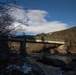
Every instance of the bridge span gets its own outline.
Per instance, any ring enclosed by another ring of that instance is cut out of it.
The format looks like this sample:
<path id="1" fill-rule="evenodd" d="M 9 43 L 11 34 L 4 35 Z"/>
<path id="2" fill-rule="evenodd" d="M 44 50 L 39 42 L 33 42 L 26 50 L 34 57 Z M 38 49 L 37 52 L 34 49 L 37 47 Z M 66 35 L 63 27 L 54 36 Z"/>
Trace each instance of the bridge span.
<path id="1" fill-rule="evenodd" d="M 40 37 L 35 37 L 29 36 L 31 37 L 23 36 L 25 37 L 21 36 L 11 37 L 2 36 L 2 38 L 0 35 L 0 40 L 8 41 L 21 42 L 23 41 L 27 43 L 39 43 L 52 44 L 65 44 L 65 41 L 60 39 L 49 38 L 45 38 L 43 39 Z"/>
<path id="2" fill-rule="evenodd" d="M 46 38 L 38 37 L 28 36 L 30 37 L 26 36 L 14 36 L 16 37 L 8 36 L 9 37 L 5 36 L 0 36 L 0 41 L 9 41 L 16 42 L 20 42 L 20 52 L 23 54 L 25 52 L 26 48 L 26 43 L 38 43 L 47 44 L 51 44 L 64 45 L 65 43 L 65 41 L 63 40 L 58 39 Z"/>

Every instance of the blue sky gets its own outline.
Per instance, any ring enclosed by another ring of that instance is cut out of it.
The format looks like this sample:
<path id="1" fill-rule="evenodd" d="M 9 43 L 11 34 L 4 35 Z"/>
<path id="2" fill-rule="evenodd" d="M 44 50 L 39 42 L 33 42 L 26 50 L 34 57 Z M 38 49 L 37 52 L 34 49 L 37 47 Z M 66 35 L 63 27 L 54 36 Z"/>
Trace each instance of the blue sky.
<path id="1" fill-rule="evenodd" d="M 20 5 L 26 8 L 32 9 L 36 9 L 45 10 L 49 13 L 50 17 L 51 18 L 47 18 L 49 21 L 56 20 L 69 24 L 69 27 L 71 25 L 72 26 L 76 25 L 76 0 L 20 0 Z"/>
<path id="2" fill-rule="evenodd" d="M 21 19 L 26 19 L 27 24 L 23 24 L 26 26 L 21 26 L 24 28 L 23 32 L 24 30 L 24 33 L 26 28 L 26 34 L 37 34 L 41 32 L 42 33 L 47 33 L 55 31 L 61 30 L 75 26 L 76 26 L 76 0 L 17 0 L 19 6 L 24 8 L 28 8 L 28 9 L 27 11 L 23 11 L 18 10 L 18 12 L 18 13 Z M 17 15 L 17 21 L 19 17 Z M 27 14 L 25 15 L 24 12 L 25 12 Z M 26 17 L 22 17 L 24 16 L 27 16 Z M 17 22 L 16 25 L 18 24 Z M 21 12 L 20 14 L 19 12 Z M 21 15 L 22 13 L 22 15 L 21 17 Z"/>

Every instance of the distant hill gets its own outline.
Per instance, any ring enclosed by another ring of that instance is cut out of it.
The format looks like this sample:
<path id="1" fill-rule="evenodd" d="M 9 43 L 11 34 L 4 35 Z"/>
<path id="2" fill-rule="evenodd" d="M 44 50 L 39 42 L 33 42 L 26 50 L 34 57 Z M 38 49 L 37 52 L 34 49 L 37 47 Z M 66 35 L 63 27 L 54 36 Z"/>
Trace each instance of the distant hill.
<path id="1" fill-rule="evenodd" d="M 43 36 L 47 38 L 50 37 L 48 38 L 53 38 L 62 39 L 68 42 L 69 42 L 69 47 L 68 45 L 67 51 L 72 53 L 76 53 L 76 27 L 73 27 L 68 29 L 55 32 L 46 34 L 42 33 L 43 34 L 39 34 L 36 36 Z"/>
<path id="2" fill-rule="evenodd" d="M 46 33 L 37 34 L 37 36 L 42 36 L 52 38 L 56 38 L 66 40 L 64 39 L 71 37 L 69 36 L 73 37 L 70 39 L 74 39 L 75 42 L 76 36 L 76 27 L 72 27 L 74 28 L 71 28 L 64 30 L 54 32 L 45 34 Z"/>

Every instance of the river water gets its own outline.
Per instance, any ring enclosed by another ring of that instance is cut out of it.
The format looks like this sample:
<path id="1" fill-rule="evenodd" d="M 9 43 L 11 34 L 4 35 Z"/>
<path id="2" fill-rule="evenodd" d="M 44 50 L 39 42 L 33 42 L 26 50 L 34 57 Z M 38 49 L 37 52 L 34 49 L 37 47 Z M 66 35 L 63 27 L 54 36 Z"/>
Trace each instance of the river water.
<path id="1" fill-rule="evenodd" d="M 72 59 L 76 59 L 76 55 L 74 54 L 57 54 L 51 55 L 51 54 L 47 56 L 48 58 L 57 59 L 64 61 L 66 63 L 68 63 L 72 61 Z"/>
<path id="2" fill-rule="evenodd" d="M 48 57 L 46 58 L 58 59 L 64 61 L 65 63 L 69 63 L 72 59 L 76 59 L 76 54 L 52 54 L 46 53 L 44 56 Z M 41 53 L 28 53 L 32 56 L 35 57 L 42 58 L 43 54 Z"/>
<path id="3" fill-rule="evenodd" d="M 49 65 L 44 64 L 40 62 L 38 62 L 33 58 L 28 58 L 31 60 L 29 61 L 35 64 L 38 64 L 42 69 L 46 75 L 64 75 L 62 72 L 60 67 L 56 67 Z M 53 55 L 49 54 L 47 55 L 46 53 L 47 57 L 47 58 L 58 59 L 63 61 L 68 64 L 68 63 L 72 61 L 72 59 L 76 59 L 76 55 L 68 54 L 69 55 L 65 54 L 61 55 L 62 54 L 53 54 L 55 55 L 51 54 Z M 35 55 L 39 57 L 42 57 L 40 55 L 42 54 L 37 54 L 39 53 L 35 54 L 30 54 L 32 55 L 36 56 Z"/>

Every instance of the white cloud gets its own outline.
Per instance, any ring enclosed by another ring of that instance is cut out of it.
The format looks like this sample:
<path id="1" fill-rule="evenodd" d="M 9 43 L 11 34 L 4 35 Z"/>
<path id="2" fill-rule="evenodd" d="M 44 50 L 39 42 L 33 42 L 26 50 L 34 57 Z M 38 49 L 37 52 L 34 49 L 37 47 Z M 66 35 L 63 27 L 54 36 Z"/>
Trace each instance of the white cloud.
<path id="1" fill-rule="evenodd" d="M 19 21 L 17 22 L 22 22 L 23 23 L 27 22 L 26 11 L 20 8 L 15 7 L 11 7 L 9 11 L 8 12 L 11 16 L 15 18 L 16 22 Z"/>
<path id="2" fill-rule="evenodd" d="M 42 33 L 47 33 L 55 31 L 60 31 L 58 30 L 66 29 L 67 24 L 56 21 L 52 21 L 54 22 L 47 22 L 42 25 L 36 26 L 28 26 L 27 28 L 27 32 L 31 32 L 35 34 Z"/>
<path id="3" fill-rule="evenodd" d="M 43 23 L 47 22 L 45 18 L 45 17 L 47 14 L 47 12 L 46 11 L 36 10 L 28 10 L 27 16 L 29 20 L 28 23 L 29 24 L 35 23 L 33 24 L 35 25 L 39 25 Z"/>
<path id="4" fill-rule="evenodd" d="M 37 34 L 40 33 L 49 33 L 50 32 L 62 30 L 67 28 L 67 24 L 65 23 L 64 23 L 57 21 L 50 21 L 50 22 L 46 20 L 48 19 L 44 18 L 48 16 L 48 12 L 43 10 L 25 10 L 27 11 L 16 8 L 11 8 L 11 10 L 14 9 L 14 11 L 10 14 L 15 17 L 17 22 L 13 25 L 16 26 L 20 25 L 17 29 L 16 27 L 17 32 L 20 28 L 20 31 L 27 33 Z M 23 23 L 18 23 L 20 21 Z"/>

